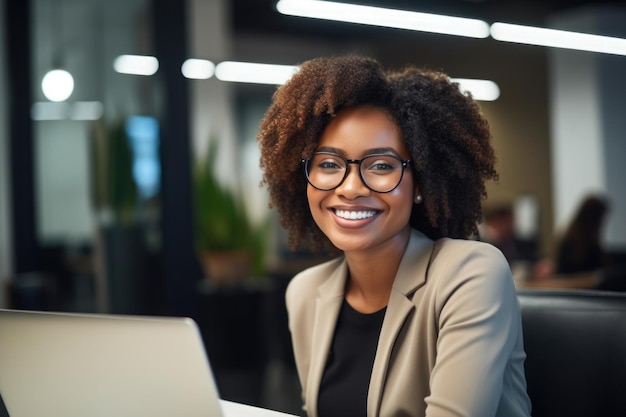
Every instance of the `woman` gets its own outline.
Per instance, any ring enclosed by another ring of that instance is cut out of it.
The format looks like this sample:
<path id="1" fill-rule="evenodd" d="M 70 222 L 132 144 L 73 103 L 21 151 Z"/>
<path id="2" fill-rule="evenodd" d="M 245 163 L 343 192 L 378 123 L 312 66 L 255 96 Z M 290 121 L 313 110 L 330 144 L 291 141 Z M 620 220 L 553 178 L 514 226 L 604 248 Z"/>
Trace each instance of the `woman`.
<path id="1" fill-rule="evenodd" d="M 409 68 L 397 73 L 385 73 L 377 61 L 366 57 L 353 55 L 309 60 L 290 81 L 276 91 L 272 104 L 262 122 L 259 137 L 264 178 L 292 245 L 339 252 L 338 258 L 298 274 L 289 284 L 286 297 L 294 354 L 306 412 L 309 417 L 350 416 L 529 416 L 530 410 L 523 368 L 524 354 L 519 310 L 510 270 L 502 254 L 491 245 L 471 240 L 481 216 L 481 200 L 486 194 L 484 180 L 496 178 L 488 125 L 475 102 L 461 93 L 444 74 Z"/>
<path id="2" fill-rule="evenodd" d="M 573 219 L 558 242 L 556 253 L 556 265 L 555 272 L 560 275 L 564 275 L 594 272 L 607 267 L 607 256 L 601 243 L 601 232 L 609 207 L 608 202 L 602 197 L 589 195 L 581 203 Z"/>

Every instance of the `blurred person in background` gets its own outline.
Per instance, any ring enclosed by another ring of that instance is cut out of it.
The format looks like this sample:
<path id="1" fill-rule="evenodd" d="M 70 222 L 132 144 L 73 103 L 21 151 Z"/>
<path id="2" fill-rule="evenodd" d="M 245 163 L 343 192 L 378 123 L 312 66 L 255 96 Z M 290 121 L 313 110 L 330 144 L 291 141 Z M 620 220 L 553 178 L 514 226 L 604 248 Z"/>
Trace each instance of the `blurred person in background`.
<path id="1" fill-rule="evenodd" d="M 489 243 L 500 249 L 512 267 L 517 261 L 532 264 L 538 260 L 538 252 L 536 239 L 534 240 L 521 238 L 516 231 L 515 218 L 515 211 L 513 205 L 509 203 L 496 203 L 486 207 L 484 211 L 484 223 L 479 227 L 480 235 L 480 239 Z"/>
<path id="2" fill-rule="evenodd" d="M 609 203 L 604 197 L 589 195 L 581 203 L 571 222 L 558 240 L 555 256 L 555 275 L 565 275 L 595 271 L 605 268 L 608 264 L 608 258 L 601 242 L 601 233 L 609 208 Z"/>

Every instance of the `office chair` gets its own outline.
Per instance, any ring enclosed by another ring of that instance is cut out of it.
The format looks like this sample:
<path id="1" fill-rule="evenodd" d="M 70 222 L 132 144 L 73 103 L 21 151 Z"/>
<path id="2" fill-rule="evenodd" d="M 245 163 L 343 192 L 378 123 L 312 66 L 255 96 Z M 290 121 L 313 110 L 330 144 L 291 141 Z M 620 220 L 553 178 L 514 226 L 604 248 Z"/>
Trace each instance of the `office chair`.
<path id="1" fill-rule="evenodd" d="M 527 354 L 525 365 L 528 390 L 533 406 L 532 417 L 626 417 L 626 293 L 591 290 L 562 290 L 529 289 L 517 291 L 521 307 L 525 347 Z"/>

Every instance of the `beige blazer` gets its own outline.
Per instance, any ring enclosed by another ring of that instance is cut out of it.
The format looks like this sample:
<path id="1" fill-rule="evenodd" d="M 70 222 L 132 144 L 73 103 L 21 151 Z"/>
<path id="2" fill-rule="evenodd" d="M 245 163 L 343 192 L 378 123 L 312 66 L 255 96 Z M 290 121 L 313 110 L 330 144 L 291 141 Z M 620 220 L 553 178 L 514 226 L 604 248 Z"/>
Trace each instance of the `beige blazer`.
<path id="1" fill-rule="evenodd" d="M 474 241 L 442 239 L 434 243 L 418 231 L 413 231 L 396 276 L 381 331 L 371 377 L 367 401 L 367 417 L 425 416 L 508 417 L 530 416 L 530 402 L 526 392 L 526 384 L 523 365 L 525 358 L 519 307 L 509 267 L 502 254 L 491 245 Z M 320 385 L 342 300 L 347 276 L 347 264 L 342 257 L 300 272 L 288 285 L 286 300 L 296 365 L 302 387 L 303 407 L 309 417 L 317 417 L 317 402 Z"/>

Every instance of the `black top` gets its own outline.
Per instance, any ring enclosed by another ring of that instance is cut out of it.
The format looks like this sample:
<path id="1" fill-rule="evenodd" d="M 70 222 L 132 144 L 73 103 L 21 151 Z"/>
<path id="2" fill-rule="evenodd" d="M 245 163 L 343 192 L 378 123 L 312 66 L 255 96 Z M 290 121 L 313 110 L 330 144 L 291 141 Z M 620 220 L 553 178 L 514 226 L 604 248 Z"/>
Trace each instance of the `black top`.
<path id="1" fill-rule="evenodd" d="M 318 400 L 318 416 L 326 417 L 366 416 L 367 406 L 367 397 L 370 379 L 379 336 L 386 308 L 370 314 L 364 314 L 355 310 L 344 300 L 336 325 L 334 336 L 320 388 Z"/>

